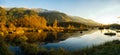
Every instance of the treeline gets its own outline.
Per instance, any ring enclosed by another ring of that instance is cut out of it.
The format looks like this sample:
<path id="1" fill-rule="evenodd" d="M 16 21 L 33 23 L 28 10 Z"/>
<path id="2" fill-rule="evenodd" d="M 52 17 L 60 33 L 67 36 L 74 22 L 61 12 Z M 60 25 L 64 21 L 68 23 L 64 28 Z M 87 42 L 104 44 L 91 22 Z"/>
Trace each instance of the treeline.
<path id="1" fill-rule="evenodd" d="M 66 14 L 58 12 L 51 12 L 53 13 L 49 12 L 36 12 L 35 10 L 24 8 L 12 8 L 8 9 L 0 7 L 0 27 L 1 31 L 10 30 L 15 30 L 19 27 L 26 28 L 41 29 L 50 29 L 52 28 L 59 29 L 59 27 L 63 27 L 62 29 L 65 27 L 69 27 L 71 25 L 76 27 L 77 28 L 78 28 L 82 25 L 82 26 L 86 26 L 85 25 L 79 23 L 73 22 L 70 20 L 69 19 L 69 18 Z"/>
<path id="2" fill-rule="evenodd" d="M 63 13 L 55 11 L 50 11 L 48 12 L 41 12 L 40 11 L 39 16 L 44 16 L 46 20 L 47 20 L 49 24 L 55 22 L 53 21 L 58 20 L 58 22 L 64 22 L 73 21 L 69 18 L 72 18 L 67 15 Z"/>
<path id="3" fill-rule="evenodd" d="M 12 27 L 10 26 L 14 27 L 12 26 L 19 27 L 30 27 L 34 28 L 32 27 L 37 28 L 42 28 L 46 26 L 46 22 L 47 22 L 44 17 L 40 16 L 38 16 L 38 13 L 32 10 L 21 8 L 11 8 L 10 10 L 6 10 L 5 8 L 0 7 L 0 24 L 1 28 L 5 26 L 6 27 Z"/>

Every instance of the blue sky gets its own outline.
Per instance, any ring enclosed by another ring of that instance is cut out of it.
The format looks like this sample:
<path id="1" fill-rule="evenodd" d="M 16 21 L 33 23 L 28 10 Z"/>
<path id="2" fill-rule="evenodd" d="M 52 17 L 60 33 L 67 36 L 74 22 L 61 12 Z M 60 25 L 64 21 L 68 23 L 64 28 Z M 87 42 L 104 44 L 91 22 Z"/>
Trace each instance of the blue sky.
<path id="1" fill-rule="evenodd" d="M 69 14 L 67 15 L 79 16 L 85 18 L 94 20 L 98 22 L 106 24 L 109 23 L 115 23 L 120 22 L 120 19 L 116 17 L 119 17 L 120 15 L 120 0 L 0 0 L 0 6 L 7 7 L 19 7 L 34 8 L 41 8 L 51 10 L 55 10 L 63 12 Z"/>

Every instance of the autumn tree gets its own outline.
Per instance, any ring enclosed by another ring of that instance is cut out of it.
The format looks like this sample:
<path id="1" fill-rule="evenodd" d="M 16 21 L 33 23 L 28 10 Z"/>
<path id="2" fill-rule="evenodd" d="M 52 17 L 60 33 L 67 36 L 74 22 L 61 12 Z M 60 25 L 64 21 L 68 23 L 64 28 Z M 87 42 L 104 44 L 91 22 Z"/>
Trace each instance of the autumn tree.
<path id="1" fill-rule="evenodd" d="M 75 27 L 74 26 L 69 24 L 68 29 L 74 29 Z"/>
<path id="2" fill-rule="evenodd" d="M 56 19 L 53 24 L 53 28 L 57 28 L 58 24 L 57 26 L 58 22 Z"/>
<path id="3" fill-rule="evenodd" d="M 7 23 L 6 22 L 6 10 L 4 8 L 0 7 L 0 22 L 3 24 Z"/>
<path id="4" fill-rule="evenodd" d="M 47 22 L 45 18 L 43 17 L 38 18 L 40 19 L 41 27 L 46 28 L 47 24 Z"/>
<path id="5" fill-rule="evenodd" d="M 4 8 L 0 7 L 0 27 L 2 27 L 2 29 L 6 27 L 6 24 L 11 31 L 12 28 L 12 30 L 16 28 L 14 27 L 22 27 L 35 28 L 39 28 L 44 29 L 42 28 L 47 28 L 46 24 L 47 22 L 45 18 L 38 15 L 38 13 L 33 10 L 24 8 L 11 8 L 11 9 L 6 11 Z"/>
<path id="6" fill-rule="evenodd" d="M 6 31 L 7 29 L 5 26 L 5 24 L 1 23 L 0 24 L 0 31 Z"/>
<path id="7" fill-rule="evenodd" d="M 45 28 L 46 26 L 47 21 L 43 18 L 45 17 L 41 17 L 37 15 L 32 15 L 30 16 L 26 15 L 22 18 L 16 19 L 15 25 L 19 27 L 21 26 L 24 27 L 39 28 Z"/>
<path id="8" fill-rule="evenodd" d="M 6 15 L 6 10 L 4 8 L 0 7 L 0 29 L 1 31 L 5 31 L 6 29 L 5 24 L 6 26 L 6 18 L 7 20 Z"/>
<path id="9" fill-rule="evenodd" d="M 8 25 L 8 29 L 9 31 L 13 31 L 17 29 L 16 28 L 13 23 L 9 23 Z"/>
<path id="10" fill-rule="evenodd" d="M 69 24 L 68 29 L 71 29 L 72 26 Z"/>
<path id="11" fill-rule="evenodd" d="M 82 25 L 80 25 L 80 29 L 83 29 L 85 27 Z"/>

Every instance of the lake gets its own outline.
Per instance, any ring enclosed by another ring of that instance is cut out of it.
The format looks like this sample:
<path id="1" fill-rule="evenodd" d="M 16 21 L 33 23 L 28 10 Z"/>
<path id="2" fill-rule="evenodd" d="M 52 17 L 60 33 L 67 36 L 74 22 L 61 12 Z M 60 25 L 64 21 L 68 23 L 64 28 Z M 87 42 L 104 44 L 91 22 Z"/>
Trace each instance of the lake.
<path id="1" fill-rule="evenodd" d="M 116 36 L 108 36 L 103 34 L 109 31 L 106 29 L 104 30 L 94 30 L 84 31 L 81 35 L 80 32 L 77 32 L 72 35 L 68 38 L 62 41 L 60 41 L 56 43 L 48 43 L 42 46 L 45 46 L 47 48 L 60 48 L 60 47 L 65 49 L 68 50 L 75 51 L 73 50 L 78 50 L 84 48 L 86 48 L 98 45 L 103 44 L 110 41 L 116 40 L 120 40 L 120 33 L 117 33 Z M 115 31 L 110 30 L 110 31 L 115 32 Z"/>
<path id="2" fill-rule="evenodd" d="M 81 50 L 79 49 L 88 48 L 94 46 L 103 44 L 110 41 L 116 40 L 120 40 L 120 33 L 116 33 L 116 31 L 115 30 L 111 30 L 105 29 L 104 30 L 92 29 L 93 30 L 84 31 L 81 33 L 80 31 L 74 32 L 65 33 L 51 32 L 46 32 L 38 33 L 30 32 L 18 35 L 19 34 L 9 34 L 5 35 L 5 45 L 6 43 L 9 47 L 10 51 L 14 52 L 17 54 L 15 55 L 20 55 L 22 54 L 20 48 L 21 44 L 20 46 L 21 42 L 20 43 L 21 39 L 19 40 L 20 37 L 18 36 L 23 36 L 22 38 L 26 39 L 27 37 L 28 39 L 26 42 L 29 44 L 33 43 L 39 47 L 44 47 L 48 49 L 55 48 L 53 49 L 63 48 L 70 51 Z M 110 32 L 108 31 L 114 32 L 117 34 L 114 36 L 103 35 L 105 34 L 103 33 Z M 17 38 L 17 39 L 15 38 L 16 36 Z M 23 43 L 23 40 L 22 41 Z"/>

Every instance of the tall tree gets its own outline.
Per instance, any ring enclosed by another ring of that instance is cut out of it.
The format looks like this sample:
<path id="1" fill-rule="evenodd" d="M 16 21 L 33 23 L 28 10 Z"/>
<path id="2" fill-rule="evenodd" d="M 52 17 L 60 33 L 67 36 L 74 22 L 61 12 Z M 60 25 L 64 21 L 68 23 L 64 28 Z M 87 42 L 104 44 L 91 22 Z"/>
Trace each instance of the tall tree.
<path id="1" fill-rule="evenodd" d="M 6 10 L 4 8 L 0 7 L 0 22 L 4 23 L 5 25 L 6 22 L 6 18 L 7 20 L 6 15 Z"/>
<path id="2" fill-rule="evenodd" d="M 57 28 L 58 24 L 57 26 L 58 22 L 59 21 L 55 20 L 53 26 L 53 28 Z"/>

